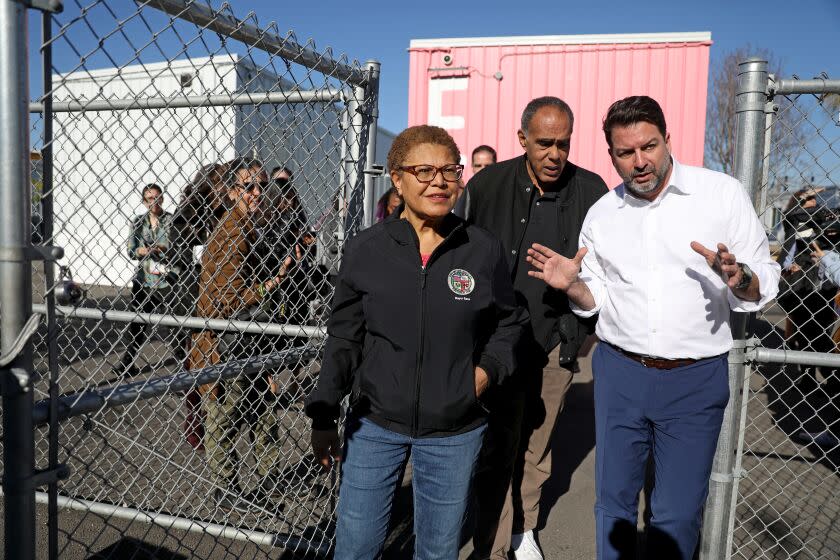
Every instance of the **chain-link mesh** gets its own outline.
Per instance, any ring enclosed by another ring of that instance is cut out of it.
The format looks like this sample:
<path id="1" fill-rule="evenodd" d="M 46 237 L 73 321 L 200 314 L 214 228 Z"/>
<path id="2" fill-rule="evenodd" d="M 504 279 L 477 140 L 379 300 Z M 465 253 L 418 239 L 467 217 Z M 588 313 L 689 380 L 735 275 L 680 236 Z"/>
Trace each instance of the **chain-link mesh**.
<path id="1" fill-rule="evenodd" d="M 840 559 L 840 372 L 833 367 L 815 367 L 807 365 L 755 363 L 749 378 L 741 462 L 743 473 L 738 488 L 732 558 Z M 766 148 L 759 206 L 784 272 L 777 301 L 760 315 L 754 331 L 762 348 L 838 353 L 836 324 L 838 316 L 840 269 L 829 266 L 840 247 L 840 96 L 828 94 L 776 95 L 768 108 L 773 109 L 767 124 L 772 127 L 772 140 Z M 823 250 L 823 267 L 815 263 Z"/>
<path id="2" fill-rule="evenodd" d="M 300 552 L 325 552 L 331 545 L 337 479 L 314 468 L 302 403 L 317 374 L 325 319 L 342 240 L 361 223 L 361 205 L 352 203 L 361 193 L 367 134 L 355 128 L 355 107 L 366 108 L 364 67 L 278 31 L 276 24 L 261 28 L 253 14 L 237 20 L 229 6 L 167 0 L 69 0 L 53 19 L 51 85 L 52 113 L 45 113 L 42 98 L 30 108 L 33 155 L 33 241 L 64 247 L 57 288 L 46 287 L 43 265 L 34 266 L 35 313 L 46 314 L 46 297 L 57 297 L 58 383 L 62 407 L 59 460 L 70 467 L 70 477 L 59 483 L 59 558 L 198 557 L 262 558 L 272 546 Z M 46 468 L 48 452 L 47 401 L 50 373 L 46 327 L 34 336 L 36 381 L 36 465 Z M 44 195 L 51 195 L 54 214 L 51 239 L 44 239 Z M 41 180 L 42 165 L 52 163 L 52 188 Z M 52 162 L 39 160 L 45 142 L 52 146 Z M 53 120 L 52 140 L 44 138 L 45 117 Z M 71 281 L 81 288 L 79 299 L 72 299 Z"/>

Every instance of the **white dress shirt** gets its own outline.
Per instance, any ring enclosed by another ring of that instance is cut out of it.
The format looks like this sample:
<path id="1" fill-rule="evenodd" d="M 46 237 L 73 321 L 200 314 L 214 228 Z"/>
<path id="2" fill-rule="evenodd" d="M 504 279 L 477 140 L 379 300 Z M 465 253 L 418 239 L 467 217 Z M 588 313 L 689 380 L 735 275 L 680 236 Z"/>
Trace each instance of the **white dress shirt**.
<path id="1" fill-rule="evenodd" d="M 655 357 L 700 359 L 728 352 L 733 347 L 729 319 L 730 311 L 751 312 L 759 310 L 778 293 L 780 266 L 771 259 L 767 237 L 744 188 L 736 179 L 708 169 L 681 165 L 674 159 L 669 184 L 652 203 L 627 193 L 623 184 L 605 195 L 589 210 L 582 227 L 579 244 L 588 248 L 580 275 L 594 297 L 595 307 L 587 312 L 572 304 L 572 310 L 583 318 L 599 313 L 596 333 L 599 338 L 627 351 Z M 718 243 L 724 243 L 739 262 L 747 264 L 760 281 L 760 301 L 750 302 L 737 298 L 701 256 L 689 246 L 693 240 L 716 252 Z"/>

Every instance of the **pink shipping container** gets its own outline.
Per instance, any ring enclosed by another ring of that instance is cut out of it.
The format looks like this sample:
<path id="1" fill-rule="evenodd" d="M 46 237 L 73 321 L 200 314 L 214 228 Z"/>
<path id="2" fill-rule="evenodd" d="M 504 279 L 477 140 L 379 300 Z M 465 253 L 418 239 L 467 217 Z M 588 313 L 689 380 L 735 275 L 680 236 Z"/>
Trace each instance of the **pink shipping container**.
<path id="1" fill-rule="evenodd" d="M 676 33 L 433 39 L 412 40 L 410 44 L 409 125 L 432 124 L 445 128 L 452 134 L 461 150 L 467 179 L 471 174 L 468 159 L 473 149 L 482 143 L 496 147 L 500 161 L 523 153 L 517 138 L 521 113 L 528 101 L 539 96 L 554 95 L 568 102 L 575 114 L 570 160 L 601 175 L 611 187 L 621 182 L 611 165 L 601 127 L 603 117 L 612 101 L 631 95 L 649 95 L 659 101 L 665 113 L 675 157 L 685 164 L 702 165 L 703 157 L 709 54 L 712 35 L 708 32 Z"/>

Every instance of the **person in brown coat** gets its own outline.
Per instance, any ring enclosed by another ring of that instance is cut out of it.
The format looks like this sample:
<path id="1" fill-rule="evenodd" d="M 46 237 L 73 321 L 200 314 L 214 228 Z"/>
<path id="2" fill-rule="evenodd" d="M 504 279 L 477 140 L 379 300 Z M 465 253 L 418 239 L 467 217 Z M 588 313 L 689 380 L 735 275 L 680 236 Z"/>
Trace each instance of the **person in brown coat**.
<path id="1" fill-rule="evenodd" d="M 201 386 L 202 404 L 206 415 L 204 443 L 208 465 L 216 485 L 213 496 L 222 509 L 246 509 L 249 503 L 263 509 L 271 508 L 269 497 L 275 485 L 270 475 L 279 458 L 278 425 L 273 404 L 275 399 L 269 375 L 263 372 L 256 375 L 241 374 L 234 378 Z M 293 261 L 290 257 L 285 260 L 274 277 L 263 279 L 257 277 L 252 246 L 255 239 L 255 217 L 260 207 L 260 197 L 269 180 L 259 161 L 247 158 L 238 158 L 228 164 L 227 178 L 229 206 L 210 235 L 203 253 L 197 308 L 197 316 L 209 318 L 237 319 L 262 301 L 265 296 L 283 282 Z M 190 358 L 191 368 L 198 369 L 214 365 L 223 361 L 260 354 L 252 335 L 221 334 L 207 329 L 194 335 Z M 240 462 L 235 449 L 240 425 L 244 422 L 251 427 L 253 438 L 253 446 L 260 483 L 254 491 L 244 496 L 238 482 L 238 469 Z"/>

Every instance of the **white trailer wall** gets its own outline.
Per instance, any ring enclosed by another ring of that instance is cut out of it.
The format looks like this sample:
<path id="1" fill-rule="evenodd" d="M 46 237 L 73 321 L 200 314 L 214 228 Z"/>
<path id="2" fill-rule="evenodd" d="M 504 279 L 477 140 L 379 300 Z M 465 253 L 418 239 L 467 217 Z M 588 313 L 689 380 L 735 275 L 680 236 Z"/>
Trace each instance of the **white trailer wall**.
<path id="1" fill-rule="evenodd" d="M 257 157 L 269 168 L 285 164 L 295 172 L 295 182 L 311 225 L 330 209 L 341 181 L 335 126 L 328 130 L 331 119 L 340 120 L 342 106 L 329 103 L 299 105 L 291 104 L 253 106 L 65 112 L 55 113 L 54 126 L 55 243 L 65 248 L 65 262 L 70 266 L 76 280 L 84 284 L 129 286 L 137 264 L 128 258 L 125 247 L 132 219 L 143 212 L 139 188 L 146 183 L 160 183 L 166 190 L 165 208 L 172 210 L 179 201 L 182 191 L 200 167 L 209 163 L 226 161 L 238 155 Z M 103 99 L 113 100 L 272 91 L 289 88 L 271 69 L 260 69 L 251 61 L 228 55 L 71 73 L 53 78 L 55 102 Z M 384 163 L 394 135 L 382 130 L 377 136 L 377 163 Z"/>

